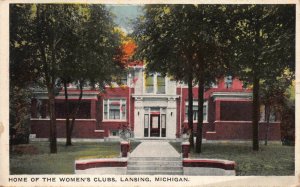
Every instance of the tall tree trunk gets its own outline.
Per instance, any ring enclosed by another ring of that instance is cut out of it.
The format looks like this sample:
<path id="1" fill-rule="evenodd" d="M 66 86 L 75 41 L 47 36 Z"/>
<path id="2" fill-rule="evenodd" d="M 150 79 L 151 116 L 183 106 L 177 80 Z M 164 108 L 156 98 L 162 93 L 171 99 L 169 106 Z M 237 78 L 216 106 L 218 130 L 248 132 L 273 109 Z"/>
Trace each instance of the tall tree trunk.
<path id="1" fill-rule="evenodd" d="M 265 143 L 263 144 L 267 145 L 268 143 L 268 135 L 269 131 L 270 119 L 270 104 L 266 104 L 265 106 L 265 110 L 266 124 L 265 140 Z"/>
<path id="2" fill-rule="evenodd" d="M 201 153 L 202 151 L 202 139 L 203 121 L 203 113 L 204 95 L 204 78 L 203 67 L 201 67 L 201 69 L 199 73 L 198 93 L 198 123 L 197 130 L 196 147 L 196 153 Z"/>
<path id="3" fill-rule="evenodd" d="M 67 85 L 67 81 L 63 80 L 64 87 L 65 101 L 65 107 L 66 123 L 66 146 L 70 146 L 72 145 L 71 141 L 70 124 L 70 109 L 68 95 Z"/>
<path id="4" fill-rule="evenodd" d="M 50 122 L 50 153 L 57 153 L 57 145 L 56 128 L 56 123 L 55 106 L 55 98 L 54 89 L 54 85 L 49 85 L 47 89 L 48 89 L 49 104 Z"/>
<path id="5" fill-rule="evenodd" d="M 260 104 L 259 101 L 259 83 L 260 79 L 259 78 L 256 74 L 255 70 L 252 71 L 254 71 L 253 76 L 253 93 L 252 114 L 252 120 L 253 142 L 253 149 L 254 151 L 258 151 L 259 149 L 259 142 L 258 131 L 259 113 Z"/>
<path id="6" fill-rule="evenodd" d="M 190 137 L 189 135 L 190 148 L 193 148 L 194 146 L 193 124 L 193 78 L 191 74 L 188 80 L 188 121 L 189 131 Z"/>
<path id="7" fill-rule="evenodd" d="M 49 126 L 50 132 L 49 136 L 50 146 L 50 153 L 57 153 L 56 125 L 55 106 L 55 78 L 53 74 L 53 67 L 50 66 L 54 64 L 55 59 L 47 56 L 46 54 L 45 47 L 45 39 L 43 35 L 42 35 L 45 24 L 45 12 L 42 5 L 37 5 L 36 16 L 37 14 L 37 37 L 38 45 L 40 52 L 41 59 L 43 64 L 42 69 L 45 76 L 45 82 L 44 82 L 47 88 L 49 103 L 48 107 L 50 115 L 50 122 Z"/>
<path id="8" fill-rule="evenodd" d="M 70 145 L 72 145 L 71 140 L 72 133 L 75 125 L 75 122 L 76 116 L 78 112 L 82 101 L 83 91 L 83 82 L 85 81 L 80 80 L 79 84 L 80 90 L 80 92 L 76 107 L 75 108 L 72 112 L 71 117 L 72 119 L 69 131 L 70 138 L 69 136 Z"/>

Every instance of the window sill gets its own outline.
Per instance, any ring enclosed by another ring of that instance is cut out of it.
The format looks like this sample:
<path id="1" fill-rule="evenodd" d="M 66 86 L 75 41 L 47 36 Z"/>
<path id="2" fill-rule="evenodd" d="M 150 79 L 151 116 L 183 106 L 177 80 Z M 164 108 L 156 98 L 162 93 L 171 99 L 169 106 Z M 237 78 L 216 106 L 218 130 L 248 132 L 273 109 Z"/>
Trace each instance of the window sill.
<path id="1" fill-rule="evenodd" d="M 115 119 L 117 120 L 111 119 L 105 119 L 107 120 L 102 120 L 102 122 L 127 122 L 127 120 L 119 120 Z"/>
<path id="2" fill-rule="evenodd" d="M 198 121 L 197 120 L 193 120 L 193 123 L 197 123 Z M 188 120 L 184 120 L 184 123 L 188 123 Z M 208 123 L 208 121 L 206 120 L 204 121 L 202 122 L 204 123 Z"/>

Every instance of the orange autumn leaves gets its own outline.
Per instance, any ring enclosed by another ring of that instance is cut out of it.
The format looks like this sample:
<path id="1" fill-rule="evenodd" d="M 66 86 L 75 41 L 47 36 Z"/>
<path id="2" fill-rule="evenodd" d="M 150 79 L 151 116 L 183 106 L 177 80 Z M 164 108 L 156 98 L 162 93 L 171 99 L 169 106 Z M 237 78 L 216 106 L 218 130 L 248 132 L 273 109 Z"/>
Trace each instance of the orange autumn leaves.
<path id="1" fill-rule="evenodd" d="M 132 62 L 132 58 L 134 54 L 137 47 L 134 41 L 130 38 L 126 38 L 126 40 L 122 42 L 121 51 L 122 51 L 122 55 L 120 60 L 122 65 L 127 66 Z"/>

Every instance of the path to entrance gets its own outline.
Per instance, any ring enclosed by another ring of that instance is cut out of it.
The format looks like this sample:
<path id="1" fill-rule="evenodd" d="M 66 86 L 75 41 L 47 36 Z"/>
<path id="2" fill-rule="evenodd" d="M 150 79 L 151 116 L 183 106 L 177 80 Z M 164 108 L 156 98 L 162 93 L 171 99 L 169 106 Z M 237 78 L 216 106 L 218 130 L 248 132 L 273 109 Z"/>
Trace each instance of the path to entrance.
<path id="1" fill-rule="evenodd" d="M 130 157 L 180 157 L 180 155 L 168 142 L 156 141 L 150 141 L 148 142 L 143 142 L 138 145 L 130 155 Z"/>

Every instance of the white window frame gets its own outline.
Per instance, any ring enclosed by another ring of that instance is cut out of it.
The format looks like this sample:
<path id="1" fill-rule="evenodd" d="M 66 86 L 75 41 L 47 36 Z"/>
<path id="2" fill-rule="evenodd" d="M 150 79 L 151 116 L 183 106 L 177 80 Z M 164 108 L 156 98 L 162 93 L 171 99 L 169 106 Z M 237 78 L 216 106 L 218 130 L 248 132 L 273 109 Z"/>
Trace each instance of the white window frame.
<path id="1" fill-rule="evenodd" d="M 103 117 L 102 121 L 106 122 L 109 121 L 121 121 L 123 122 L 127 121 L 127 100 L 124 98 L 118 99 L 120 98 L 110 98 L 108 99 L 103 99 L 103 110 L 102 115 Z M 119 106 L 120 114 L 120 119 L 111 119 L 109 118 L 110 114 L 109 116 L 110 108 L 110 101 L 112 100 L 119 100 L 120 104 Z M 123 111 L 122 113 L 120 109 L 121 107 L 124 103 L 125 101 L 125 114 L 124 119 L 122 119 L 123 117 Z M 105 114 L 104 116 L 105 110 L 105 101 L 107 101 L 107 117 L 105 120 Z"/>
<path id="2" fill-rule="evenodd" d="M 164 89 L 164 93 L 157 93 L 158 89 L 157 79 L 158 75 L 161 75 L 158 73 L 150 73 L 153 77 L 153 92 L 147 92 L 146 85 L 147 76 L 145 73 L 144 78 L 144 85 L 143 85 L 144 87 L 143 92 L 144 90 L 144 94 L 162 95 L 168 94 L 167 93 L 167 79 L 168 78 L 164 77 L 165 83 Z"/>
<path id="3" fill-rule="evenodd" d="M 203 116 L 203 122 L 208 122 L 208 101 L 204 101 L 203 106 L 203 107 L 206 106 L 205 110 L 206 114 L 206 117 L 205 120 Z M 186 117 L 186 115 L 185 111 L 187 110 L 188 106 L 188 101 L 185 102 L 184 117 L 184 122 L 188 122 L 188 117 Z M 193 103 L 193 107 L 196 106 L 198 107 L 198 100 L 194 100 Z M 194 116 L 193 118 L 193 123 L 197 122 L 197 120 L 194 120 Z"/>
<path id="4" fill-rule="evenodd" d="M 234 87 L 233 86 L 233 78 L 230 74 L 229 76 L 225 76 L 224 79 L 224 87 L 229 89 L 230 88 Z"/>
<path id="5" fill-rule="evenodd" d="M 263 103 L 260 107 L 260 120 L 258 121 L 262 122 L 266 122 L 266 115 L 265 106 Z M 272 112 L 272 107 L 269 109 L 271 109 L 270 114 L 270 118 L 269 122 L 272 123 L 278 122 L 281 120 L 276 119 L 276 112 L 274 112 L 274 109 Z M 273 121 L 272 116 L 275 116 L 273 117 L 274 119 Z"/>

